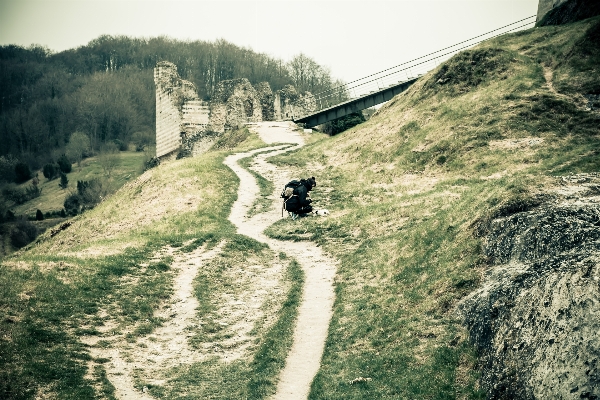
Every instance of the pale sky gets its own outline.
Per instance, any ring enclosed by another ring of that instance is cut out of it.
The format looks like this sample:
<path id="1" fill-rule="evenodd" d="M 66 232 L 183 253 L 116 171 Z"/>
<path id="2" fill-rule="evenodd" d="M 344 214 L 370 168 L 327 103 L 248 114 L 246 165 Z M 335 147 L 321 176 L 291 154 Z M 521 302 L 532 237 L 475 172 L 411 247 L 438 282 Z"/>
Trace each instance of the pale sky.
<path id="1" fill-rule="evenodd" d="M 136 37 L 152 37 L 164 35 L 177 39 L 213 41 L 221 38 L 240 46 L 287 61 L 301 52 L 330 69 L 333 77 L 351 81 L 536 14 L 539 0 L 361 0 L 357 1 L 327 0 L 314 1 L 308 0 L 224 0 L 218 1 L 196 0 L 0 0 L 0 45 L 15 44 L 27 47 L 32 44 L 41 44 L 56 52 L 81 46 L 103 34 Z"/>

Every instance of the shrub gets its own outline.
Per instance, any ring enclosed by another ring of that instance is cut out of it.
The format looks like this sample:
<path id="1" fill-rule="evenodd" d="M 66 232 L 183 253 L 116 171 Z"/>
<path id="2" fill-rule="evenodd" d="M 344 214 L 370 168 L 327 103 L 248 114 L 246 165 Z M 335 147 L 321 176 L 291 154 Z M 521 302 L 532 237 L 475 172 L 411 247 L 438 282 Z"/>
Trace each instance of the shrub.
<path id="1" fill-rule="evenodd" d="M 155 135 L 153 131 L 149 129 L 145 130 L 139 131 L 133 133 L 132 137 L 132 141 L 136 147 L 136 151 L 140 152 L 145 150 L 145 149 L 153 144 L 155 140 Z"/>
<path id="2" fill-rule="evenodd" d="M 361 111 L 355 112 L 343 117 L 333 121 L 324 124 L 323 128 L 323 132 L 330 135 L 334 135 L 344 131 L 361 123 L 367 121 Z"/>
<path id="3" fill-rule="evenodd" d="M 66 147 L 66 152 L 67 156 L 70 160 L 74 160 L 80 167 L 81 160 L 89 154 L 90 148 L 90 140 L 88 136 L 84 133 L 80 132 L 74 132 L 71 136 L 69 142 Z"/>
<path id="4" fill-rule="evenodd" d="M 144 167 L 144 171 L 158 166 L 159 164 L 160 166 L 160 161 L 157 157 L 153 157 L 151 158 L 145 162 Z"/>
<path id="5" fill-rule="evenodd" d="M 2 192 L 6 199 L 12 201 L 17 204 L 23 204 L 28 201 L 41 195 L 41 189 L 35 185 L 31 184 L 28 188 L 23 189 L 13 185 L 9 185 L 4 188 Z"/>
<path id="6" fill-rule="evenodd" d="M 114 139 L 113 142 L 115 144 L 119 151 L 127 151 L 128 149 L 127 143 L 118 139 Z"/>
<path id="7" fill-rule="evenodd" d="M 68 195 L 64 202 L 64 214 L 74 216 L 82 212 L 86 209 L 90 209 L 97 205 L 102 199 L 104 193 L 104 189 L 101 181 L 97 179 L 95 179 L 88 181 L 77 181 L 77 192 Z"/>
<path id="8" fill-rule="evenodd" d="M 68 179 L 66 175 L 66 174 L 61 171 L 60 174 L 61 179 L 59 185 L 60 188 L 65 189 L 68 187 Z"/>
<path id="9" fill-rule="evenodd" d="M 20 162 L 15 165 L 15 182 L 17 183 L 21 183 L 25 182 L 30 179 L 31 179 L 31 172 L 29 167 L 26 163 Z"/>
<path id="10" fill-rule="evenodd" d="M 41 210 L 37 209 L 36 212 L 36 219 L 37 221 L 41 221 L 44 220 L 44 215 Z"/>
<path id="11" fill-rule="evenodd" d="M 64 202 L 64 206 L 65 216 L 68 215 L 74 216 L 80 213 L 82 206 L 80 197 L 77 193 L 73 193 L 66 197 Z"/>
<path id="12" fill-rule="evenodd" d="M 72 164 L 71 162 L 66 155 L 67 154 L 63 154 L 58 160 L 58 164 L 61 171 L 66 174 L 66 173 L 70 173 L 72 170 Z"/>
<path id="13" fill-rule="evenodd" d="M 24 219 L 20 219 L 15 225 L 11 231 L 10 237 L 12 245 L 17 248 L 21 248 L 32 242 L 37 236 L 37 230 L 36 226 L 32 223 Z"/>
<path id="14" fill-rule="evenodd" d="M 2 191 L 3 196 L 8 200 L 13 202 L 17 204 L 22 204 L 26 201 L 25 196 L 25 192 L 22 188 L 17 187 L 13 184 L 14 185 L 7 185 Z"/>
<path id="15" fill-rule="evenodd" d="M 31 185 L 25 189 L 25 192 L 27 200 L 25 201 L 28 201 L 34 198 L 40 197 L 42 190 L 36 185 L 31 184 L 33 185 Z"/>
<path id="16" fill-rule="evenodd" d="M 48 179 L 49 181 L 54 179 L 58 177 L 60 169 L 59 164 L 49 163 L 43 167 L 43 173 L 44 177 Z"/>
<path id="17" fill-rule="evenodd" d="M 78 181 L 77 186 L 78 195 L 80 196 L 82 204 L 91 208 L 97 204 L 102 200 L 103 188 L 102 182 L 98 179 L 93 179 L 89 181 Z"/>

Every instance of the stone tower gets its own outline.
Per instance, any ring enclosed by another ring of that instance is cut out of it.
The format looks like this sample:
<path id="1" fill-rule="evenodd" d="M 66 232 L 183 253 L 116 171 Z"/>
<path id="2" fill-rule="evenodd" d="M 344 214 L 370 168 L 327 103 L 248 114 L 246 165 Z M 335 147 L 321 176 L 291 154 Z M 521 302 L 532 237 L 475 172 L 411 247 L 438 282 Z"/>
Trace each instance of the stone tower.
<path id="1" fill-rule="evenodd" d="M 180 78 L 175 65 L 166 61 L 157 62 L 154 72 L 154 79 L 156 87 L 156 156 L 160 157 L 178 150 L 182 143 L 182 137 L 206 130 L 208 123 L 209 114 L 208 105 L 204 102 L 199 100 L 195 86 L 190 82 Z"/>

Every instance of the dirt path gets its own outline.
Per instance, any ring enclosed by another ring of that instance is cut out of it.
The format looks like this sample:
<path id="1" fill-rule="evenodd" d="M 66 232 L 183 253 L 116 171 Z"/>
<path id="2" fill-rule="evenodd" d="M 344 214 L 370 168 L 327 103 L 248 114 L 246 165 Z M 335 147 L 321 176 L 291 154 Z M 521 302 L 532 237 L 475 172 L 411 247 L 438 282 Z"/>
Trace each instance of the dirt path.
<path id="1" fill-rule="evenodd" d="M 189 348 L 187 335 L 183 334 L 188 326 L 197 323 L 196 312 L 199 303 L 193 292 L 193 281 L 201 266 L 221 252 L 224 242 L 207 252 L 203 246 L 188 254 L 176 254 L 176 249 L 168 247 L 154 257 L 159 258 L 167 254 L 175 257 L 172 267 L 177 273 L 174 280 L 175 293 L 169 306 L 157 312 L 155 316 L 169 321 L 148 336 L 140 338 L 133 344 L 127 342 L 124 338 L 126 332 L 117 335 L 108 333 L 116 328 L 115 324 L 109 323 L 98 329 L 101 335 L 84 337 L 83 342 L 89 345 L 92 358 L 111 360 L 106 366 L 107 377 L 115 389 L 115 397 L 119 399 L 150 400 L 154 398 L 146 393 L 135 388 L 133 377 L 143 372 L 146 376 L 156 376 L 152 373 L 180 364 L 182 359 L 187 363 L 202 361 L 207 358 L 206 354 Z M 97 346 L 100 339 L 112 343 L 111 347 Z M 155 384 L 160 384 L 164 381 L 145 379 Z M 89 368 L 95 367 L 92 361 Z"/>
<path id="2" fill-rule="evenodd" d="M 197 316 L 198 301 L 193 293 L 193 282 L 199 271 L 220 255 L 224 242 L 209 250 L 202 246 L 189 253 L 182 253 L 177 248 L 166 247 L 153 256 L 151 263 L 168 257 L 172 258 L 171 268 L 174 272 L 173 296 L 154 315 L 165 322 L 148 335 L 138 335 L 134 341 L 127 340 L 127 336 L 133 334 L 137 325 L 124 327 L 106 311 L 100 313 L 104 321 L 97 334 L 83 337 L 82 341 L 89 346 L 92 358 L 88 363 L 88 379 L 95 381 L 96 370 L 102 365 L 118 399 L 149 400 L 154 399 L 141 383 L 160 386 L 167 382 L 166 372 L 183 363 L 188 365 L 217 357 L 225 363 L 249 356 L 247 349 L 254 341 L 252 330 L 257 322 L 263 317 L 262 304 L 280 290 L 283 265 L 257 265 L 252 279 L 232 271 L 245 286 L 234 295 L 217 301 L 223 308 L 218 310 L 219 322 L 229 333 L 225 342 L 213 343 L 208 341 L 199 348 L 192 348 L 188 342 L 194 328 L 202 323 Z M 280 379 L 275 399 L 306 399 L 313 379 L 319 368 L 334 301 L 333 279 L 336 271 L 336 261 L 324 254 L 314 243 L 306 242 L 298 243 L 272 240 L 263 234 L 264 229 L 282 217 L 278 190 L 292 177 L 265 161 L 267 157 L 290 150 L 290 144 L 273 146 L 270 153 L 260 155 L 265 149 L 229 156 L 225 162 L 240 178 L 240 189 L 229 218 L 238 228 L 238 232 L 268 244 L 275 252 L 283 252 L 297 260 L 305 272 L 305 285 L 292 347 Z M 248 212 L 260 191 L 253 175 L 238 165 L 237 160 L 255 154 L 253 169 L 272 182 L 277 189 L 272 195 L 272 207 L 267 212 L 248 218 Z M 302 137 L 287 123 L 266 122 L 252 127 L 266 143 L 292 143 L 299 147 L 303 145 Z M 140 265 L 139 273 L 143 274 L 148 265 Z"/>
<path id="3" fill-rule="evenodd" d="M 305 286 L 303 290 L 303 297 L 294 331 L 293 346 L 287 358 L 285 367 L 282 372 L 274 399 L 306 399 L 313 379 L 319 368 L 332 312 L 334 297 L 333 281 L 336 271 L 336 261 L 322 252 L 321 248 L 310 242 L 290 242 L 271 239 L 263 234 L 264 229 L 281 218 L 280 202 L 278 196 L 282 186 L 292 178 L 289 174 L 266 162 L 265 158 L 288 151 L 284 146 L 274 146 L 270 153 L 256 155 L 252 169 L 274 183 L 273 203 L 270 211 L 247 218 L 248 211 L 259 192 L 258 186 L 253 176 L 237 164 L 238 160 L 263 151 L 266 149 L 233 155 L 224 161 L 240 178 L 241 182 L 237 200 L 234 204 L 229 218 L 238 228 L 238 232 L 268 244 L 274 251 L 282 251 L 299 262 L 305 273 Z M 302 138 L 286 123 L 263 122 L 252 127 L 266 143 L 295 143 L 298 147 L 303 145 Z"/>

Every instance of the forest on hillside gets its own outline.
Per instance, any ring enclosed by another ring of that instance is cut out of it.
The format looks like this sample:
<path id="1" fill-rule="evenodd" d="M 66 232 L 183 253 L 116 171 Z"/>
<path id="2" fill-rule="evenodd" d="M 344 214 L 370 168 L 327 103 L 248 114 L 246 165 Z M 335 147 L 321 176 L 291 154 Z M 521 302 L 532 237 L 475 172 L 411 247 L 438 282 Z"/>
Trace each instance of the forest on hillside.
<path id="1" fill-rule="evenodd" d="M 252 85 L 266 80 L 274 91 L 288 84 L 294 85 L 298 91 L 317 93 L 342 83 L 332 78 L 329 70 L 305 55 L 299 54 L 288 62 L 221 40 L 213 42 L 199 41 L 180 41 L 165 37 L 143 39 L 104 35 L 81 47 L 57 53 L 38 45 L 25 48 L 14 45 L 0 46 L 0 158 L 4 167 L 24 163 L 34 170 L 56 160 L 62 155 L 73 133 L 84 133 L 89 139 L 91 153 L 98 151 L 109 141 L 124 146 L 133 143 L 139 147 L 154 139 L 155 103 L 153 69 L 158 61 L 167 60 L 176 64 L 181 77 L 194 83 L 202 99 L 209 100 L 219 81 L 238 78 L 248 78 Z M 0 181 L 11 175 L 0 171 Z"/>

